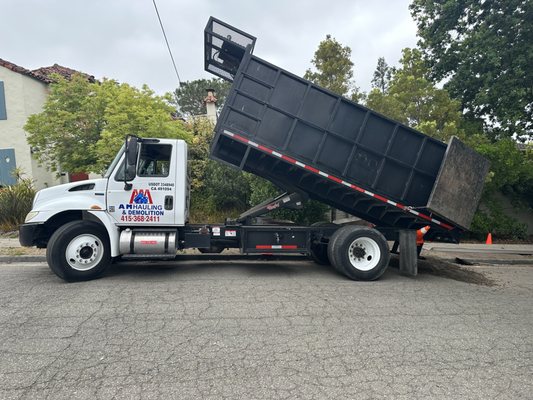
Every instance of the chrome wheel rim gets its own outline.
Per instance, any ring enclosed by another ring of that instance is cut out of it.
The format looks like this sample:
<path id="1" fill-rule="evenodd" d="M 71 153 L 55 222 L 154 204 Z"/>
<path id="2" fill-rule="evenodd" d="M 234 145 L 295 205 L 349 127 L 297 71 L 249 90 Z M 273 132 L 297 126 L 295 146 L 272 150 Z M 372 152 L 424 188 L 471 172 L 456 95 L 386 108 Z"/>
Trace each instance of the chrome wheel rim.
<path id="1" fill-rule="evenodd" d="M 102 260 L 104 251 L 101 240 L 97 237 L 91 234 L 84 234 L 73 238 L 67 246 L 65 254 L 66 259 L 69 266 L 78 271 L 86 271 L 95 267 Z"/>

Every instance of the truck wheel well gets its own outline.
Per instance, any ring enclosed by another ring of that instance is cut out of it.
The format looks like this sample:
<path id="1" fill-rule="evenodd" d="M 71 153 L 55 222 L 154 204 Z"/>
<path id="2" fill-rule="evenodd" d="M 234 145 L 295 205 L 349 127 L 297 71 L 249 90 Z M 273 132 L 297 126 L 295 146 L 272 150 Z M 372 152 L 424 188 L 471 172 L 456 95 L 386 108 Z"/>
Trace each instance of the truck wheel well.
<path id="1" fill-rule="evenodd" d="M 68 211 L 60 212 L 52 217 L 44 223 L 44 229 L 41 235 L 37 239 L 37 247 L 43 248 L 46 247 L 48 242 L 50 238 L 57 229 L 69 222 L 79 220 L 88 219 L 95 220 L 96 219 L 91 218 L 86 218 L 82 210 L 70 210 Z M 97 218 L 95 222 L 101 223 Z"/>

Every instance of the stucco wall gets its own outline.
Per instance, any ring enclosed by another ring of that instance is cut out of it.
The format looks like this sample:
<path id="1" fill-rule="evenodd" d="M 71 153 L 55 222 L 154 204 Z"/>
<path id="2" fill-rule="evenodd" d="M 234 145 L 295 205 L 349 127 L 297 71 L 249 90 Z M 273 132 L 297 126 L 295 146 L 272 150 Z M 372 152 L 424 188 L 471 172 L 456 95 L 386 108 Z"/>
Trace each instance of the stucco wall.
<path id="1" fill-rule="evenodd" d="M 48 88 L 47 84 L 0 66 L 0 81 L 4 81 L 5 96 L 7 116 L 7 120 L 0 120 L 0 148 L 14 148 L 17 167 L 22 168 L 24 172 L 35 180 L 35 186 L 38 189 L 59 184 L 60 182 L 55 175 L 39 165 L 36 161 L 32 159 L 30 148 L 26 140 L 26 133 L 23 128 L 29 115 L 41 112 L 44 103 L 48 94 Z"/>

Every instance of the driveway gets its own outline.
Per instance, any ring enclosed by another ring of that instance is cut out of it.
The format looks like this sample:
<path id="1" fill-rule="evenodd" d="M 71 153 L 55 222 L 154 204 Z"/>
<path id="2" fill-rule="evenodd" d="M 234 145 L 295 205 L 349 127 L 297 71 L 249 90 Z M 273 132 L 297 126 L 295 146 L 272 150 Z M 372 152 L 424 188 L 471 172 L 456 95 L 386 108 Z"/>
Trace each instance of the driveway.
<path id="1" fill-rule="evenodd" d="M 377 282 L 352 282 L 326 268 L 306 261 L 248 262 L 242 261 L 189 261 L 178 264 L 116 264 L 105 278 L 96 281 L 67 284 L 55 277 L 44 263 L 0 264 L 0 398 L 5 399 L 299 399 L 444 399 L 531 398 L 533 369 L 533 267 L 515 265 L 449 269 L 430 259 L 417 278 L 402 277 L 393 267 Z"/>

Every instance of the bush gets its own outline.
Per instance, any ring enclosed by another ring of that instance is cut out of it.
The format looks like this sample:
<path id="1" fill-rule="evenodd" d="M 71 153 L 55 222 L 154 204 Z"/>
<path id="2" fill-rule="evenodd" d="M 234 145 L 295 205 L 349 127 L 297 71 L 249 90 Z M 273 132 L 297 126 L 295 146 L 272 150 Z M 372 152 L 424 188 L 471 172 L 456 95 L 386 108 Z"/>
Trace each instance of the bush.
<path id="1" fill-rule="evenodd" d="M 31 211 L 33 199 L 36 192 L 33 186 L 32 180 L 27 178 L 22 178 L 20 171 L 16 171 L 17 183 L 0 189 L 0 230 L 5 231 L 12 231 L 18 229 L 18 226 L 23 223 L 28 212 Z"/>
<path id="2" fill-rule="evenodd" d="M 319 222 L 324 220 L 324 215 L 328 209 L 326 205 L 320 202 L 313 200 L 309 200 L 304 203 L 303 208 L 299 210 L 281 209 L 273 211 L 268 214 L 271 218 L 282 220 L 289 220 L 299 224 L 309 225 L 315 222 Z M 251 190 L 251 205 L 254 206 L 268 199 L 281 194 L 281 191 L 268 181 L 256 176 L 248 174 Z"/>
<path id="3" fill-rule="evenodd" d="M 490 231 L 494 238 L 515 240 L 520 239 L 525 239 L 527 236 L 527 228 L 526 224 L 520 222 L 516 219 L 505 214 L 500 203 L 493 199 L 485 202 L 484 207 L 478 209 L 474 217 L 470 228 L 471 232 L 469 236 L 474 239 L 480 240 L 484 240 Z"/>

